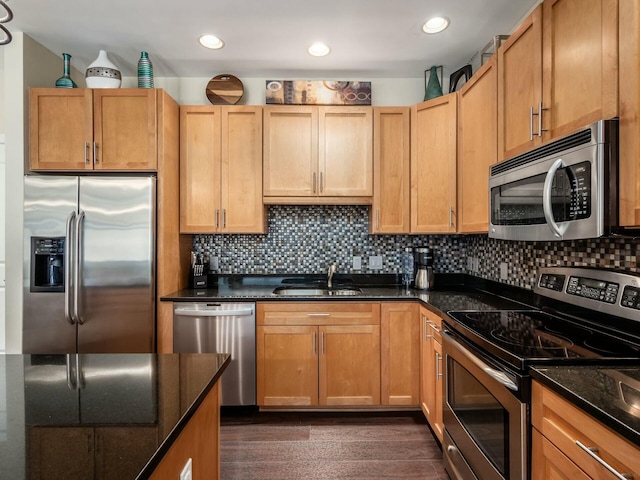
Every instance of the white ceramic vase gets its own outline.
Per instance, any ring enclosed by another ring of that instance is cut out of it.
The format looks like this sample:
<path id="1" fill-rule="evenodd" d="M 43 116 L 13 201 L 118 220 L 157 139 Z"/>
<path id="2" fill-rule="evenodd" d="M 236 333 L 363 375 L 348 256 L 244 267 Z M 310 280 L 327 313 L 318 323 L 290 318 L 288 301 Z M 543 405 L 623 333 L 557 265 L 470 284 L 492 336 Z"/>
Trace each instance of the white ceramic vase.
<path id="1" fill-rule="evenodd" d="M 105 50 L 100 50 L 97 58 L 87 67 L 85 75 L 86 83 L 87 88 L 119 88 L 121 85 L 121 73 L 116 65 L 111 62 Z"/>

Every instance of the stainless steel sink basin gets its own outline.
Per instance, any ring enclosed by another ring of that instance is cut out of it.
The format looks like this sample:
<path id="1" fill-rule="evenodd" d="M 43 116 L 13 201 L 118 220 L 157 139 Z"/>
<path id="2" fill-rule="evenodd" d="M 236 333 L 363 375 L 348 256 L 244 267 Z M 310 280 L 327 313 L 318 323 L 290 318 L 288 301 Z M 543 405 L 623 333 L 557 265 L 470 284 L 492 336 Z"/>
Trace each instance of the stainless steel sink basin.
<path id="1" fill-rule="evenodd" d="M 278 287 L 273 290 L 273 294 L 284 296 L 341 296 L 358 295 L 362 293 L 362 290 L 358 288 L 343 288 L 327 289 L 303 287 Z"/>

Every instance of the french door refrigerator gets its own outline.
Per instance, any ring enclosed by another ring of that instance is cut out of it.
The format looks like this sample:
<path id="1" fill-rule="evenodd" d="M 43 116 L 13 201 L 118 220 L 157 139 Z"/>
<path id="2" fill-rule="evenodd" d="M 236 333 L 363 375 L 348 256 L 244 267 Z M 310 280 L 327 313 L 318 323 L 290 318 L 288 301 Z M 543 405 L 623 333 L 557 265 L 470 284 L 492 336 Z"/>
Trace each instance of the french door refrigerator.
<path id="1" fill-rule="evenodd" d="M 24 179 L 23 353 L 136 353 L 153 352 L 155 348 L 155 224 L 156 182 L 154 177 L 48 176 L 26 175 Z"/>

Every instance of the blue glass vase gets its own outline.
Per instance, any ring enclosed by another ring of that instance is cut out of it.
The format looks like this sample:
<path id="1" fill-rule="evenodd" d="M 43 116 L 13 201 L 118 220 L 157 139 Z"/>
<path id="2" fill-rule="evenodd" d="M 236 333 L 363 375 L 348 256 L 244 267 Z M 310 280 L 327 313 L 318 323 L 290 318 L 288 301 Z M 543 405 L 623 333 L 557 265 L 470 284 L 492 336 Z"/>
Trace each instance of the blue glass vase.
<path id="1" fill-rule="evenodd" d="M 71 79 L 70 74 L 70 63 L 71 55 L 66 53 L 62 53 L 63 61 L 63 76 L 56 80 L 55 85 L 58 88 L 77 88 L 76 83 Z"/>

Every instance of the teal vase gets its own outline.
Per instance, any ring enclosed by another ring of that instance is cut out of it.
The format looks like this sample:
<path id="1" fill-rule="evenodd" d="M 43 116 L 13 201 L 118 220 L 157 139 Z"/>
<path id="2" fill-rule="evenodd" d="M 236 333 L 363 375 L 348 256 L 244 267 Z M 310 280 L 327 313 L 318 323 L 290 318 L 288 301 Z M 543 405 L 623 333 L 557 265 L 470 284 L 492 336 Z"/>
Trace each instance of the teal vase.
<path id="1" fill-rule="evenodd" d="M 141 56 L 138 62 L 138 88 L 154 88 L 153 73 L 153 67 L 147 52 L 141 51 Z"/>
<path id="2" fill-rule="evenodd" d="M 426 78 L 426 71 L 430 72 L 428 80 L 425 87 L 425 94 L 424 101 L 431 99 L 444 95 L 438 78 L 437 71 L 438 67 L 434 66 L 429 70 L 425 71 L 425 80 Z"/>
<path id="3" fill-rule="evenodd" d="M 62 53 L 63 61 L 63 76 L 56 80 L 55 86 L 59 88 L 77 88 L 76 83 L 71 79 L 70 74 L 70 63 L 71 55 L 66 53 Z"/>

